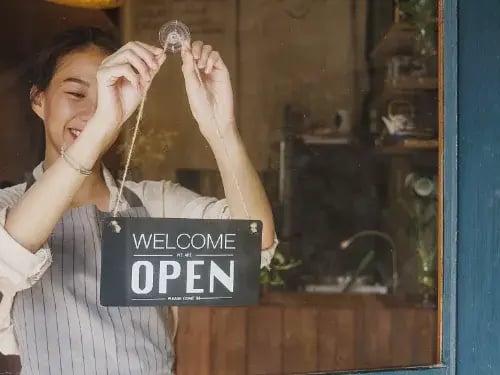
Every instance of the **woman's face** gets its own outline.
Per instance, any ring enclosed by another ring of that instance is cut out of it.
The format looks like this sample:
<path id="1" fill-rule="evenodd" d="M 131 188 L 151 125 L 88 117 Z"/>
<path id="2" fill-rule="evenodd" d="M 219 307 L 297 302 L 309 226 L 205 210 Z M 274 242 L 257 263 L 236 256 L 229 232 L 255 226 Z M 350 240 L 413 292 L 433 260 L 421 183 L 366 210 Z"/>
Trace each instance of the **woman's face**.
<path id="1" fill-rule="evenodd" d="M 37 93 L 32 100 L 32 108 L 44 122 L 46 142 L 46 157 L 57 157 L 62 146 L 69 146 L 78 136 L 94 113 L 96 108 L 97 90 L 96 74 L 101 62 L 107 55 L 100 49 L 94 46 L 90 46 L 84 49 L 67 54 L 59 60 L 58 65 L 48 87 L 45 91 Z"/>

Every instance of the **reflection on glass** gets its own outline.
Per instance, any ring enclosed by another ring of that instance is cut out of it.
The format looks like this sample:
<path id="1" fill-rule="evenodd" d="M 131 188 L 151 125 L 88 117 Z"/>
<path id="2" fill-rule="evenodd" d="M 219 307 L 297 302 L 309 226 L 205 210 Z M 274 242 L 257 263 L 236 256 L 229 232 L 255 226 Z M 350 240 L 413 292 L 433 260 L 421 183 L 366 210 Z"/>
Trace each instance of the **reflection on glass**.
<path id="1" fill-rule="evenodd" d="M 130 0 L 113 10 L 87 10 L 32 0 L 32 11 L 14 1 L 1 5 L 2 14 L 11 15 L 2 26 L 5 53 L 0 59 L 0 104 L 5 124 L 0 130 L 0 158 L 10 161 L 0 169 L 1 188 L 19 182 L 43 155 L 43 133 L 23 111 L 28 86 L 23 83 L 23 69 L 32 51 L 52 34 L 79 24 L 97 25 L 122 35 L 124 41 L 138 40 L 157 45 L 159 28 L 169 19 L 180 19 L 191 30 L 191 40 L 207 40 L 221 53 L 231 73 L 238 109 L 238 122 L 244 142 L 263 179 L 273 205 L 280 243 L 270 269 L 261 272 L 262 303 L 250 308 L 181 308 L 176 347 L 178 374 L 270 374 L 425 365 L 438 363 L 438 244 L 439 150 L 438 88 L 437 1 L 389 0 L 279 1 L 231 0 L 201 1 Z M 223 197 L 224 193 L 211 151 L 194 123 L 186 99 L 177 55 L 171 55 L 149 91 L 141 134 L 137 142 L 131 173 L 134 179 L 171 179 L 205 195 Z M 122 172 L 131 137 L 126 131 L 106 162 L 116 176 Z M 18 359 L 10 358 L 12 368 Z"/>

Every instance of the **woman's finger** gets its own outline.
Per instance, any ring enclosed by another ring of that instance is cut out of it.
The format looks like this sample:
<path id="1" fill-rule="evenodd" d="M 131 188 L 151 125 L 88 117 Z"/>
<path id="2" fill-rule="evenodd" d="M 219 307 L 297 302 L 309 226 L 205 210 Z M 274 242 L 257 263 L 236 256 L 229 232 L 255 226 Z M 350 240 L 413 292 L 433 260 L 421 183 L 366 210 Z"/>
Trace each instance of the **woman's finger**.
<path id="1" fill-rule="evenodd" d="M 132 44 L 131 47 L 141 58 L 146 59 L 152 59 L 148 64 L 150 68 L 151 81 L 154 78 L 163 64 L 166 60 L 166 53 L 160 48 L 148 45 L 144 43 L 140 42 L 135 42 L 135 44 Z"/>
<path id="2" fill-rule="evenodd" d="M 158 61 L 159 68 L 163 65 L 167 58 L 167 56 L 166 54 L 162 54 L 157 57 L 157 61 Z M 158 73 L 160 69 L 155 70 L 153 73 L 153 78 Z"/>
<path id="3" fill-rule="evenodd" d="M 150 81 L 152 78 L 152 73 L 150 68 L 143 59 L 136 54 L 133 50 L 129 49 L 125 49 L 117 53 L 113 59 L 109 59 L 103 66 L 108 66 L 121 65 L 126 63 L 131 65 L 141 76 L 144 81 Z"/>
<path id="4" fill-rule="evenodd" d="M 211 52 L 207 60 L 206 66 L 205 69 L 205 74 L 210 74 L 212 71 L 214 67 L 221 59 L 220 54 L 216 51 L 211 51 Z"/>
<path id="5" fill-rule="evenodd" d="M 161 48 L 154 46 L 138 41 L 134 42 L 138 44 L 148 50 L 155 55 L 160 55 L 164 54 L 164 50 Z"/>
<path id="6" fill-rule="evenodd" d="M 198 61 L 198 68 L 202 69 L 205 68 L 208 59 L 213 49 L 211 45 L 203 45 L 201 52 L 201 56 L 199 60 Z"/>
<path id="7" fill-rule="evenodd" d="M 147 84 L 146 88 L 149 88 L 152 83 L 153 80 L 158 73 L 161 67 L 166 60 L 167 59 L 167 55 L 165 54 L 163 54 L 158 56 L 158 62 L 159 68 L 154 71 L 151 71 L 151 79 Z"/>
<path id="8" fill-rule="evenodd" d="M 192 43 L 191 50 L 193 56 L 195 60 L 199 60 L 200 59 L 203 45 L 203 42 L 201 41 L 196 41 Z"/>
<path id="9" fill-rule="evenodd" d="M 124 64 L 105 66 L 100 67 L 97 73 L 97 80 L 102 84 L 109 87 L 114 85 L 121 78 L 123 78 L 130 82 L 138 91 L 142 91 L 142 85 L 140 81 L 139 75 L 135 73 L 130 64 L 124 62 Z"/>
<path id="10" fill-rule="evenodd" d="M 107 58 L 103 60 L 103 64 L 108 64 L 111 62 L 116 60 L 116 56 L 120 56 L 126 51 L 132 51 L 147 63 L 150 69 L 156 69 L 158 65 L 156 56 L 159 56 L 152 52 L 151 52 L 145 47 L 144 47 L 138 42 L 129 42 L 123 46 L 116 52 Z M 155 47 L 150 46 L 154 49 Z"/>
<path id="11" fill-rule="evenodd" d="M 200 85 L 197 74 L 194 69 L 198 69 L 191 49 L 187 46 L 182 48 L 181 55 L 183 64 L 182 65 L 182 70 L 186 84 L 187 86 L 196 87 Z"/>
<path id="12" fill-rule="evenodd" d="M 129 49 L 133 50 L 136 54 L 142 58 L 149 66 L 151 70 L 157 70 L 159 67 L 157 59 L 157 54 L 149 50 L 148 48 L 144 47 L 143 43 L 135 42 L 131 42 L 129 46 Z"/>

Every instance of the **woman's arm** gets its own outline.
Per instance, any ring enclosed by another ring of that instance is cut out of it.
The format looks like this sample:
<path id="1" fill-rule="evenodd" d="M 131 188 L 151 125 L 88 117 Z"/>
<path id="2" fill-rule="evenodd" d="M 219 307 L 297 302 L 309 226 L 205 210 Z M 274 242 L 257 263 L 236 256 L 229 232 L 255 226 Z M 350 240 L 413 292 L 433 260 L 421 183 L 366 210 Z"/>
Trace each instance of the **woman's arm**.
<path id="1" fill-rule="evenodd" d="M 58 158 L 56 161 L 8 212 L 5 224 L 6 231 L 21 245 L 32 252 L 36 252 L 46 241 L 54 227 L 70 204 L 87 176 L 81 174 L 68 165 L 62 158 Z M 86 168 L 92 168 L 101 153 L 100 130 L 97 123 L 90 120 L 86 128 L 66 152 L 72 159 L 77 161 Z"/>
<path id="2" fill-rule="evenodd" d="M 237 129 L 234 118 L 233 97 L 229 73 L 218 52 L 212 50 L 212 47 L 201 42 L 194 42 L 191 48 L 184 48 L 182 53 L 183 63 L 183 69 L 188 97 L 193 115 L 198 123 L 201 131 L 214 153 L 221 175 L 232 218 L 257 219 L 263 222 L 262 248 L 267 249 L 274 244 L 275 230 L 272 212 L 268 199 L 259 177 L 250 160 Z M 201 83 L 195 68 L 200 70 Z"/>
<path id="3" fill-rule="evenodd" d="M 226 134 L 223 140 L 218 140 L 211 141 L 210 145 L 214 153 L 221 175 L 227 201 L 233 218 L 252 219 L 257 219 L 263 221 L 262 249 L 268 249 L 273 245 L 275 234 L 274 222 L 271 208 L 266 194 L 260 179 L 249 158 L 239 134 L 235 131 L 232 135 Z"/>

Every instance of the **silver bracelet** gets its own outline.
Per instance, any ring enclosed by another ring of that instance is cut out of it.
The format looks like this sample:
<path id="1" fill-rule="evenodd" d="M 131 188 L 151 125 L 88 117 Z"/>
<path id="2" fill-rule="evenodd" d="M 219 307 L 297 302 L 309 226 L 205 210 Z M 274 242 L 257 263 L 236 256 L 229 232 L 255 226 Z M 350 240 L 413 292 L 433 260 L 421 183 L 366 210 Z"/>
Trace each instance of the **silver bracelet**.
<path id="1" fill-rule="evenodd" d="M 92 170 L 87 169 L 78 165 L 70 156 L 66 154 L 66 148 L 64 144 L 61 148 L 60 153 L 63 160 L 72 168 L 78 172 L 83 175 L 88 176 L 92 174 Z"/>

